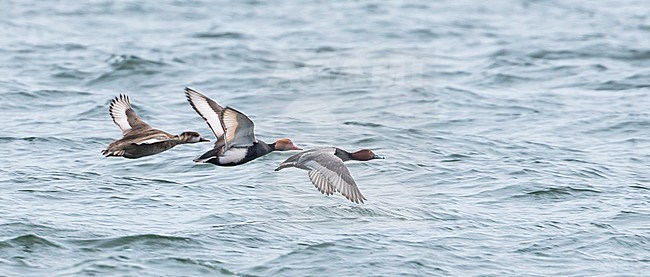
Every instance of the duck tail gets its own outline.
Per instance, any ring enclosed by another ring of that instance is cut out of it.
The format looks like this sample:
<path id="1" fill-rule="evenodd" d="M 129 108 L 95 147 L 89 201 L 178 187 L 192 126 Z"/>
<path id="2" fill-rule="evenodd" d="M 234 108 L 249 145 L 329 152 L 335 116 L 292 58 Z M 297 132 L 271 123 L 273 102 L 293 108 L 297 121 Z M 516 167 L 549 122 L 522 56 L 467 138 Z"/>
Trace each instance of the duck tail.
<path id="1" fill-rule="evenodd" d="M 220 149 L 214 148 L 197 157 L 193 160 L 196 163 L 206 163 L 210 160 L 217 158 L 219 153 Z"/>
<path id="2" fill-rule="evenodd" d="M 285 168 L 291 167 L 295 167 L 296 163 L 294 162 L 284 162 L 280 164 L 274 171 L 278 171 Z"/>
<path id="3" fill-rule="evenodd" d="M 124 150 L 119 150 L 110 152 L 108 149 L 104 149 L 103 151 L 102 149 L 102 154 L 106 157 L 114 156 L 118 156 L 119 157 L 124 156 L 125 152 Z"/>

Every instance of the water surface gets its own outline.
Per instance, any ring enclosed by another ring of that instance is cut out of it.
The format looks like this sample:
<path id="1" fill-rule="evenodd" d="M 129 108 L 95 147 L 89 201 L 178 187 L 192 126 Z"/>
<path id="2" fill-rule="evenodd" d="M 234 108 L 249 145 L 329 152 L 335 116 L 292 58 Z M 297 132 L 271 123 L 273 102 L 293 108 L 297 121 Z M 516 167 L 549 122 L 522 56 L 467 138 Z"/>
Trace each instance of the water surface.
<path id="1" fill-rule="evenodd" d="M 415 275 L 562 276 L 607 275 L 643 276 L 650 268 L 650 14 L 646 1 L 511 1 L 272 1 L 153 1 L 89 1 L 85 3 L 26 1 L 3 1 L 0 6 L 0 275 L 244 275 L 249 276 L 308 275 Z M 102 158 L 100 150 L 121 134 L 108 115 L 108 101 L 120 93 L 128 93 L 142 119 L 173 134 L 193 129 L 214 139 L 207 127 L 182 96 L 184 86 L 191 86 L 224 104 L 246 112 L 256 123 L 257 138 L 268 141 L 287 136 L 304 148 L 334 145 L 349 150 L 371 148 L 388 159 L 348 165 L 368 203 L 358 206 L 339 196 L 321 196 L 302 170 L 272 171 L 289 153 L 275 153 L 240 167 L 225 168 L 193 163 L 192 159 L 210 148 L 209 144 L 183 145 L 158 155 L 136 160 Z"/>

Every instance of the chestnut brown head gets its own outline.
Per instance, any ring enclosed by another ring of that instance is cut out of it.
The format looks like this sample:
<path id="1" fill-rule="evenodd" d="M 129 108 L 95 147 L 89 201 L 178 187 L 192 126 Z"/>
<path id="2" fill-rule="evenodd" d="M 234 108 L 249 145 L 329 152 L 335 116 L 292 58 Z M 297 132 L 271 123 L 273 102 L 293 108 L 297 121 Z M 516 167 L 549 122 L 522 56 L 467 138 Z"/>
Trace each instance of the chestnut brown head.
<path id="1" fill-rule="evenodd" d="M 360 150 L 350 154 L 353 160 L 366 161 L 373 159 L 385 159 L 385 158 L 376 154 L 371 150 L 367 149 L 363 149 L 361 150 Z"/>
<path id="2" fill-rule="evenodd" d="M 302 150 L 302 149 L 296 146 L 291 140 L 287 138 L 282 138 L 284 139 L 280 139 L 276 140 L 275 145 L 275 150 L 280 151 L 298 150 Z"/>

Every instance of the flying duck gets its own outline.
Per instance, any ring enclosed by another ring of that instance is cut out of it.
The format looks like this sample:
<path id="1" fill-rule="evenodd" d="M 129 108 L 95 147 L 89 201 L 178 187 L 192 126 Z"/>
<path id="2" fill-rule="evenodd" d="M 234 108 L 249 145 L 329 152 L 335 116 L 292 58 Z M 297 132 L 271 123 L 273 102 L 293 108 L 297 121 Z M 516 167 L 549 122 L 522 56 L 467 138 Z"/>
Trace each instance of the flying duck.
<path id="1" fill-rule="evenodd" d="M 105 149 L 101 153 L 107 157 L 111 156 L 122 157 L 132 159 L 139 158 L 163 152 L 170 149 L 179 144 L 210 141 L 201 137 L 199 133 L 195 132 L 184 132 L 179 135 L 173 135 L 163 131 L 153 128 L 141 119 L 135 112 L 131 106 L 129 96 L 122 94 L 113 99 L 110 104 L 109 111 L 114 123 L 121 129 L 124 138 L 114 141 Z"/>
<path id="2" fill-rule="evenodd" d="M 326 195 L 332 195 L 335 191 L 339 192 L 349 200 L 355 203 L 362 203 L 366 199 L 361 193 L 344 162 L 350 160 L 367 161 L 373 159 L 384 159 L 384 157 L 377 155 L 370 150 L 366 149 L 351 153 L 335 147 L 325 147 L 304 151 L 290 157 L 279 165 L 274 171 L 278 171 L 285 168 L 294 167 L 306 170 L 311 181 L 320 192 Z"/>
<path id="3" fill-rule="evenodd" d="M 216 102 L 199 92 L 186 86 L 185 93 L 187 99 L 193 108 L 206 122 L 209 127 L 217 138 L 214 148 L 197 157 L 194 161 L 198 163 L 211 163 L 220 166 L 234 166 L 246 163 L 274 151 L 303 150 L 292 143 L 292 140 L 285 138 L 276 140 L 274 143 L 268 144 L 261 140 L 256 139 L 254 132 L 254 124 L 246 115 L 235 109 L 230 107 L 222 107 Z"/>

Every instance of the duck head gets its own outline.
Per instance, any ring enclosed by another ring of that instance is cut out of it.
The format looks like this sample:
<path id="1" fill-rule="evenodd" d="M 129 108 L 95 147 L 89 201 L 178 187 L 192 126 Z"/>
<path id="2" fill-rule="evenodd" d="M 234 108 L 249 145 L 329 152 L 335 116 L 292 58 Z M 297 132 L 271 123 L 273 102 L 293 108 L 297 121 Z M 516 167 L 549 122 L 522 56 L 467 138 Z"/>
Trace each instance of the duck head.
<path id="1" fill-rule="evenodd" d="M 210 140 L 202 138 L 200 134 L 196 132 L 187 131 L 189 132 L 184 132 L 178 136 L 180 141 L 184 142 L 185 143 L 207 142 Z"/>
<path id="2" fill-rule="evenodd" d="M 376 154 L 371 150 L 367 149 L 364 149 L 360 150 L 350 154 L 353 160 L 366 161 L 373 159 L 386 159 L 382 156 L 380 156 Z"/>
<path id="3" fill-rule="evenodd" d="M 302 150 L 302 149 L 296 146 L 291 140 L 287 138 L 282 138 L 284 139 L 279 139 L 275 141 L 274 146 L 276 147 L 274 147 L 276 151 L 281 151 L 298 150 Z"/>

